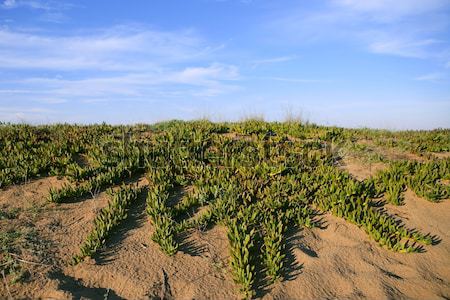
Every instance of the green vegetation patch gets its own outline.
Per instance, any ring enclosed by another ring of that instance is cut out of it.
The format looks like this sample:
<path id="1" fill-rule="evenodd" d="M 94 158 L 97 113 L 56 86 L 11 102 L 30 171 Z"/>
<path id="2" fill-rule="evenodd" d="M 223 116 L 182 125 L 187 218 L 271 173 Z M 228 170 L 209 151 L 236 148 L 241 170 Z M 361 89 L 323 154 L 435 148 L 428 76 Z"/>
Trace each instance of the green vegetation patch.
<path id="1" fill-rule="evenodd" d="M 442 183 L 450 178 L 450 159 L 431 159 L 423 161 L 391 161 L 372 152 L 368 157 L 372 160 L 383 160 L 389 167 L 371 178 L 360 182 L 337 166 L 336 162 L 343 154 L 337 151 L 340 145 L 351 145 L 351 151 L 362 153 L 369 150 L 361 140 L 422 153 L 449 151 L 448 130 L 426 132 L 390 132 L 370 130 L 352 130 L 291 122 L 283 123 L 268 123 L 256 119 L 239 123 L 224 123 L 171 121 L 148 126 L 75 126 L 63 125 L 40 127 L 30 127 L 15 125 L 1 125 L 0 130 L 2 156 L 0 163 L 10 170 L 0 174 L 1 186 L 19 182 L 25 178 L 56 174 L 67 177 L 71 182 L 59 189 L 50 189 L 48 199 L 55 203 L 79 201 L 107 188 L 111 198 L 107 206 L 98 213 L 93 223 L 93 228 L 73 259 L 73 263 L 79 263 L 86 257 L 92 257 L 106 246 L 106 241 L 127 217 L 129 209 L 136 205 L 138 197 L 145 189 L 147 216 L 154 229 L 148 236 L 165 254 L 172 256 L 182 249 L 182 237 L 186 231 L 194 228 L 205 230 L 219 224 L 227 227 L 230 256 L 229 267 L 231 276 L 239 285 L 242 298 L 254 298 L 261 283 L 270 284 L 283 280 L 288 269 L 286 240 L 288 229 L 312 228 L 320 225 L 320 214 L 330 213 L 360 227 L 379 246 L 395 252 L 422 252 L 425 246 L 433 243 L 433 238 L 428 234 L 406 227 L 400 220 L 374 204 L 373 200 L 383 197 L 389 202 L 400 206 L 404 200 L 404 191 L 409 188 L 419 196 L 434 202 L 450 198 L 449 186 Z M 147 187 L 134 187 L 128 183 L 144 175 L 149 183 Z M 75 162 L 78 155 L 83 155 L 90 163 L 83 166 Z M 10 153 L 20 155 L 21 164 Z M 25 163 L 38 169 L 25 169 Z"/>

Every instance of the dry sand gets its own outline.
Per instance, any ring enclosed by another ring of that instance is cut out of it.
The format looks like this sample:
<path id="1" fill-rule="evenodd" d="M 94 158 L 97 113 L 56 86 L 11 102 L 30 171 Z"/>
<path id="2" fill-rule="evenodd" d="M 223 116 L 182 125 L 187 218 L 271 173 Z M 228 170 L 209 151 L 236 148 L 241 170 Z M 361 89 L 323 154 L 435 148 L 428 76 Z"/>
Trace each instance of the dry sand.
<path id="1" fill-rule="evenodd" d="M 66 264 L 89 232 L 96 212 L 107 203 L 107 197 L 103 192 L 93 199 L 57 205 L 46 203 L 45 198 L 50 186 L 60 186 L 63 181 L 55 178 L 46 178 L 0 191 L 0 207 L 17 207 L 22 209 L 18 218 L 11 220 L 0 220 L 0 227 L 7 229 L 33 227 L 42 246 L 40 254 L 24 251 L 22 258 L 28 261 L 39 261 L 51 266 L 24 264 L 31 274 L 25 282 L 9 286 L 12 298 L 80 299 L 239 299 L 238 287 L 233 283 L 228 267 L 228 246 L 225 227 L 217 226 L 205 232 L 193 230 L 186 234 L 179 252 L 174 257 L 167 257 L 150 238 L 153 229 L 144 212 L 144 198 L 140 200 L 131 210 L 127 220 L 112 237 L 99 256 L 75 266 Z M 439 236 L 439 244 L 425 247 L 425 253 L 400 254 L 381 248 L 356 226 L 330 215 L 321 216 L 325 228 L 308 229 L 289 232 L 288 237 L 287 268 L 284 281 L 267 286 L 258 286 L 257 297 L 266 299 L 450 299 L 450 201 L 431 203 L 407 191 L 405 197 L 405 205 L 398 207 L 386 205 L 388 212 L 398 216 L 410 227 Z M 354 164 L 346 167 L 358 178 L 367 178 L 373 170 Z M 0 298 L 7 298 L 8 293 L 4 283 L 0 287 Z"/>

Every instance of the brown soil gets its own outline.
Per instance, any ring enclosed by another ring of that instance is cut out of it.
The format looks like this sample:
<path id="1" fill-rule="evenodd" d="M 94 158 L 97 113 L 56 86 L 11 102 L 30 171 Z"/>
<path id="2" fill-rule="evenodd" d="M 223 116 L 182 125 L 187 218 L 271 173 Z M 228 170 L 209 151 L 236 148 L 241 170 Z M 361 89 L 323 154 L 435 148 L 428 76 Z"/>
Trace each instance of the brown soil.
<path id="1" fill-rule="evenodd" d="M 432 203 L 417 197 L 412 193 L 408 191 L 405 196 L 405 205 L 398 207 L 389 206 L 388 211 L 402 217 L 409 228 L 415 228 L 424 232 L 430 232 L 439 236 L 440 243 L 433 246 L 427 246 L 424 253 L 407 254 L 395 253 L 379 247 L 357 226 L 330 215 L 323 216 L 327 227 L 323 230 L 306 230 L 295 235 L 298 239 L 293 252 L 299 264 L 302 264 L 302 271 L 295 280 L 282 282 L 271 291 L 268 298 L 281 299 L 359 299 L 363 298 L 376 299 L 448 299 L 450 292 L 450 224 L 448 220 L 450 216 L 450 202 Z"/>
<path id="2" fill-rule="evenodd" d="M 352 158 L 344 157 L 340 162 L 340 167 L 348 172 L 355 178 L 359 180 L 363 180 L 375 175 L 378 172 L 386 168 L 385 164 L 380 162 L 372 163 L 368 162 L 364 162 L 360 160 Z"/>
<path id="3" fill-rule="evenodd" d="M 229 132 L 227 133 L 222 133 L 221 135 L 227 138 L 234 140 L 239 140 L 252 141 L 255 139 L 252 135 L 242 134 L 234 132 Z"/>
<path id="4" fill-rule="evenodd" d="M 450 152 L 431 152 L 432 155 L 440 159 L 443 159 L 450 158 Z"/>
<path id="5" fill-rule="evenodd" d="M 362 144 L 368 146 L 370 150 L 381 155 L 387 159 L 392 160 L 410 160 L 423 161 L 427 161 L 430 155 L 428 154 L 421 155 L 403 150 L 398 148 L 390 147 L 385 147 L 375 144 L 372 140 L 362 139 L 357 141 L 358 144 Z"/>
<path id="6" fill-rule="evenodd" d="M 53 177 L 34 181 L 28 184 L 9 188 L 0 192 L 0 207 L 16 207 L 21 209 L 20 215 L 14 220 L 0 220 L 0 227 L 17 228 L 32 226 L 38 234 L 44 254 L 31 253 L 22 257 L 25 261 L 43 263 L 47 265 L 24 264 L 30 271 L 30 277 L 22 283 L 8 285 L 12 298 L 84 299 L 239 299 L 238 287 L 232 281 L 228 265 L 228 245 L 225 228 L 217 226 L 205 232 L 194 229 L 179 239 L 182 243 L 178 253 L 172 257 L 165 256 L 150 238 L 153 229 L 144 212 L 144 199 L 140 199 L 130 211 L 129 216 L 108 242 L 105 248 L 95 259 L 87 260 L 76 266 L 69 266 L 68 262 L 90 230 L 95 213 L 107 204 L 108 196 L 102 192 L 94 198 L 59 205 L 47 204 L 45 199 L 49 186 L 59 186 L 64 182 Z M 362 299 L 448 299 L 450 294 L 450 201 L 432 203 L 417 197 L 407 190 L 404 206 L 395 207 L 387 204 L 388 212 L 399 216 L 410 227 L 437 235 L 439 243 L 424 248 L 425 252 L 416 254 L 400 254 L 381 248 L 356 226 L 330 215 L 321 216 L 325 228 L 308 229 L 288 234 L 285 280 L 268 286 L 258 286 L 257 296 L 266 299 Z M 0 298 L 8 298 L 8 292 L 4 283 L 0 287 Z M 364 173 L 356 172 L 361 178 L 368 175 Z"/>

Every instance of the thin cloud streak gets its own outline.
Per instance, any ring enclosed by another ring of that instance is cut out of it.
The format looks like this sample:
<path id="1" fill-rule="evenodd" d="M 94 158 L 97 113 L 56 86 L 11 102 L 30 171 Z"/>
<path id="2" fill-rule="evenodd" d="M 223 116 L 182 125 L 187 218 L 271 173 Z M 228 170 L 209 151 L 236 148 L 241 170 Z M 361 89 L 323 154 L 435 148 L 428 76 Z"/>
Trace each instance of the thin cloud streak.
<path id="1" fill-rule="evenodd" d="M 4 0 L 2 4 L 1 3 L 0 8 L 5 9 L 13 9 L 17 8 L 24 7 L 32 9 L 45 10 L 49 10 L 53 9 L 47 4 L 39 1 L 23 0 Z"/>
<path id="2" fill-rule="evenodd" d="M 0 80 L 0 93 L 9 99 L 55 104 L 91 99 L 108 99 L 113 102 L 120 97 L 139 100 L 146 99 L 172 97 L 211 97 L 238 90 L 239 86 L 234 83 L 240 79 L 239 68 L 233 65 L 215 62 L 213 52 L 220 51 L 224 45 L 210 46 L 193 30 L 168 31 L 159 31 L 136 25 L 121 25 L 105 30 L 96 30 L 92 33 L 58 36 L 39 33 L 14 31 L 9 29 L 0 29 L 0 70 L 35 70 L 39 75 L 43 71 L 50 72 L 48 76 L 26 77 L 19 80 Z"/>
<path id="3" fill-rule="evenodd" d="M 0 5 L 0 9 L 5 10 L 26 9 L 30 10 L 35 11 L 37 16 L 37 20 L 46 22 L 51 23 L 62 23 L 70 18 L 65 14 L 69 10 L 76 6 L 70 3 L 66 3 L 62 1 L 55 1 L 49 0 L 45 1 L 35 0 L 4 0 Z"/>
<path id="4" fill-rule="evenodd" d="M 431 74 L 427 74 L 414 78 L 414 80 L 419 81 L 440 82 L 439 81 L 443 80 L 445 76 L 444 75 L 443 73 L 429 73 Z"/>
<path id="5" fill-rule="evenodd" d="M 296 83 L 321 83 L 330 82 L 329 80 L 319 79 L 313 79 L 295 78 L 277 77 L 267 77 L 263 79 L 271 80 L 287 82 Z"/>
<path id="6" fill-rule="evenodd" d="M 425 1 L 421 0 L 366 0 L 362 1 L 358 0 L 335 0 L 331 2 L 341 8 L 369 16 L 374 21 L 385 23 L 391 23 L 407 17 L 420 15 L 436 11 L 441 9 L 448 5 L 448 1 L 444 0 L 429 0 Z"/>
<path id="7" fill-rule="evenodd" d="M 0 28 L 0 68 L 21 69 L 76 70 L 90 69 L 101 70 L 146 70 L 158 64 L 182 62 L 206 57 L 218 49 L 206 45 L 204 41 L 194 32 L 188 30 L 176 32 L 166 32 L 130 26 L 117 26 L 110 29 L 100 31 L 94 34 L 63 36 L 40 35 L 33 33 L 24 33 Z"/>
<path id="8" fill-rule="evenodd" d="M 252 68 L 256 68 L 262 65 L 267 65 L 271 64 L 282 63 L 290 61 L 297 59 L 297 56 L 291 55 L 293 56 L 284 56 L 269 58 L 257 60 L 252 61 L 251 64 Z"/>
<path id="9" fill-rule="evenodd" d="M 18 89 L 0 89 L 0 93 L 19 99 L 36 99 L 33 101 L 44 101 L 51 104 L 47 99 L 66 99 L 52 102 L 59 103 L 80 99 L 92 98 L 113 100 L 125 97 L 137 98 L 141 99 L 146 97 L 150 99 L 154 97 L 162 98 L 174 96 L 174 91 L 178 91 L 177 96 L 182 97 L 195 96 L 210 97 L 240 89 L 237 85 L 228 83 L 239 80 L 239 69 L 235 66 L 214 63 L 206 67 L 190 67 L 179 70 L 165 70 L 153 73 L 129 73 L 116 76 L 102 77 L 90 77 L 76 80 L 71 79 L 38 77 L 6 82 L 10 85 L 15 85 Z"/>
<path id="10" fill-rule="evenodd" d="M 268 21 L 267 29 L 276 35 L 281 35 L 283 41 L 301 45 L 342 41 L 359 45 L 371 53 L 378 54 L 427 59 L 434 59 L 446 62 L 450 57 L 450 43 L 439 40 L 439 33 L 444 32 L 450 24 L 447 14 L 450 8 L 450 2 L 443 0 L 432 0 L 428 1 L 414 0 L 369 0 L 365 1 L 349 0 L 330 0 L 321 9 L 314 11 L 305 11 L 300 8 L 287 11 Z"/>

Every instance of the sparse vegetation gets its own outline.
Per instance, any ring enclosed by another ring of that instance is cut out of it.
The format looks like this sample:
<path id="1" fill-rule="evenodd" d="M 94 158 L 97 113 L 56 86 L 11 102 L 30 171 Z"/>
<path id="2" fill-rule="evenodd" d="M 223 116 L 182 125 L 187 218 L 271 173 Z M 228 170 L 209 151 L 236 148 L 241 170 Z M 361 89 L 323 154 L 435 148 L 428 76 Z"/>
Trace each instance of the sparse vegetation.
<path id="1" fill-rule="evenodd" d="M 92 230 L 73 259 L 75 264 L 96 254 L 121 222 L 127 218 L 127 212 L 145 188 L 128 185 L 136 176 L 144 174 L 147 180 L 146 211 L 154 230 L 151 239 L 168 255 L 175 255 L 180 248 L 180 234 L 191 228 L 207 229 L 218 223 L 227 226 L 230 254 L 230 268 L 234 281 L 239 284 L 243 298 L 252 298 L 255 294 L 255 281 L 261 264 L 268 283 L 282 281 L 286 255 L 286 228 L 313 228 L 318 222 L 317 212 L 330 213 L 360 227 L 381 247 L 398 252 L 417 252 L 433 242 L 430 234 L 408 228 L 398 219 L 373 204 L 373 200 L 383 197 L 387 202 L 397 205 L 404 203 L 404 191 L 409 188 L 419 196 L 434 202 L 449 198 L 450 188 L 441 181 L 450 179 L 450 160 L 425 157 L 425 161 L 393 160 L 381 155 L 371 148 L 369 156 L 358 155 L 386 163 L 387 168 L 368 179 L 359 181 L 337 166 L 336 161 L 343 155 L 336 145 L 344 145 L 349 152 L 359 154 L 367 152 L 369 146 L 358 144 L 358 140 L 370 140 L 372 144 L 421 153 L 450 151 L 449 130 L 439 130 L 427 132 L 390 132 L 370 130 L 350 130 L 292 122 L 282 123 L 269 123 L 259 120 L 249 120 L 239 123 L 213 123 L 206 121 L 185 122 L 175 121 L 161 123 L 151 126 L 78 126 L 62 125 L 37 127 L 2 124 L 0 128 L 0 186 L 3 187 L 38 177 L 51 175 L 66 176 L 71 182 L 58 189 L 51 188 L 47 199 L 56 204 L 71 201 L 76 201 L 107 189 L 112 199 L 96 216 Z M 15 214 L 0 210 L 0 219 L 12 218 Z M 87 164 L 82 165 L 76 160 L 79 155 L 85 156 Z M 173 198 L 179 189 L 185 190 L 177 202 Z M 9 266 L 6 272 L 13 273 L 13 265 L 3 264 Z M 1 245 L 7 245 L 6 238 L 6 234 Z"/>
<path id="2" fill-rule="evenodd" d="M 0 232 L 0 273 L 7 275 L 12 275 L 11 282 L 15 282 L 21 279 L 23 275 L 23 271 L 22 266 L 19 261 L 16 260 L 13 255 L 22 239 L 24 235 L 19 231 L 7 231 L 5 232 Z"/>
<path id="3" fill-rule="evenodd" d="M 18 215 L 20 210 L 17 208 L 9 209 L 5 209 L 1 208 L 0 211 L 0 220 L 15 219 Z"/>

